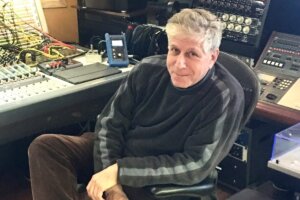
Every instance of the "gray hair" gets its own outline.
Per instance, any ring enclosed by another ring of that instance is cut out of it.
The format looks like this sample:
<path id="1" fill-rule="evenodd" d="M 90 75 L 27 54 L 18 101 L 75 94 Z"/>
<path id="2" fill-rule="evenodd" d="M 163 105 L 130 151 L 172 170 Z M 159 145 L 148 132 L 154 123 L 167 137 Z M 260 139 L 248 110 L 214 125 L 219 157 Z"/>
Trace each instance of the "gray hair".
<path id="1" fill-rule="evenodd" d="M 178 13 L 174 14 L 168 21 L 166 28 L 167 35 L 170 36 L 178 34 L 181 32 L 199 36 L 202 37 L 203 43 L 203 48 L 204 52 L 209 52 L 218 49 L 221 43 L 222 35 L 222 28 L 221 23 L 216 16 L 209 12 L 203 9 L 183 9 Z"/>

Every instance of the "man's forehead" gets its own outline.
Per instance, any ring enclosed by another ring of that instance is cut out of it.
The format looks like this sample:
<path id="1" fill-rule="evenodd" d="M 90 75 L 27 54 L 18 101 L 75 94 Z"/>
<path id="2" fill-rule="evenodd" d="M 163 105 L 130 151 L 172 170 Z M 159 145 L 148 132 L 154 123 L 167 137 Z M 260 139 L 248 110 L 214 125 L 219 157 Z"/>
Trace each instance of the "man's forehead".
<path id="1" fill-rule="evenodd" d="M 168 40 L 171 42 L 181 41 L 185 41 L 195 43 L 202 44 L 204 40 L 205 39 L 201 36 L 196 34 L 175 34 L 177 35 L 168 36 Z"/>
<path id="2" fill-rule="evenodd" d="M 183 46 L 184 44 L 184 47 L 193 49 L 202 48 L 203 46 L 203 40 L 202 38 L 188 37 L 180 36 L 182 37 L 172 37 L 168 38 L 169 46 L 174 46 L 179 48 Z"/>

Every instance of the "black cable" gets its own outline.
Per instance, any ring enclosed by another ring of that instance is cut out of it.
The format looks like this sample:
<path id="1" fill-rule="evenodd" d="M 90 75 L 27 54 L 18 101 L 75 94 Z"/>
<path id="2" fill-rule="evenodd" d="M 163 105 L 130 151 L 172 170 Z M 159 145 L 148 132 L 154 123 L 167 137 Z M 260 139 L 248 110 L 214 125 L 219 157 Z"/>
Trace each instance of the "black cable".
<path id="1" fill-rule="evenodd" d="M 98 43 L 98 54 L 101 54 L 101 52 L 104 53 L 106 52 L 106 41 L 104 40 L 100 40 Z"/>

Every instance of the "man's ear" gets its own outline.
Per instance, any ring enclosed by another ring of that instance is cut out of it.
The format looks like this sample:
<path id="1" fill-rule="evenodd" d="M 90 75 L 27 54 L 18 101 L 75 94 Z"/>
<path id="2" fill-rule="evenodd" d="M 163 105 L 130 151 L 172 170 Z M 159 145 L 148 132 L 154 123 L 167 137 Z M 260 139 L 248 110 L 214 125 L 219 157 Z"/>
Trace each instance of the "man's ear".
<path id="1" fill-rule="evenodd" d="M 219 49 L 216 49 L 212 51 L 211 54 L 211 63 L 210 67 L 211 69 L 213 65 L 214 67 L 215 62 L 216 62 L 219 55 L 219 51 L 220 53 Z"/>
<path id="2" fill-rule="evenodd" d="M 219 51 L 220 53 L 219 49 L 217 49 L 213 51 L 211 57 L 212 57 L 212 61 L 215 63 L 216 62 L 219 55 Z"/>

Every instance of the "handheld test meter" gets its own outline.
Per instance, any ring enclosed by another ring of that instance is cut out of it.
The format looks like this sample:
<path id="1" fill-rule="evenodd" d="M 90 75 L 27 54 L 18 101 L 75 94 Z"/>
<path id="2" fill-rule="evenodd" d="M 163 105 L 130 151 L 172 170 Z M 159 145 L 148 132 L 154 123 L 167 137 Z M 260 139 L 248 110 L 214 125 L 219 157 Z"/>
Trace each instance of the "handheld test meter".
<path id="1" fill-rule="evenodd" d="M 113 67 L 127 67 L 129 63 L 128 54 L 127 50 L 125 34 L 124 33 L 120 35 L 111 35 L 107 33 L 106 32 L 105 37 L 106 45 L 108 60 L 109 65 Z"/>

